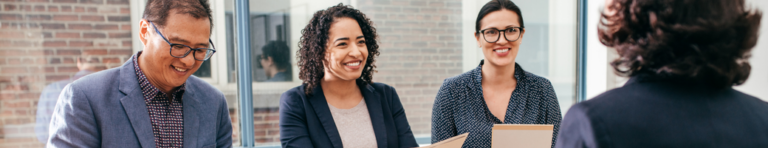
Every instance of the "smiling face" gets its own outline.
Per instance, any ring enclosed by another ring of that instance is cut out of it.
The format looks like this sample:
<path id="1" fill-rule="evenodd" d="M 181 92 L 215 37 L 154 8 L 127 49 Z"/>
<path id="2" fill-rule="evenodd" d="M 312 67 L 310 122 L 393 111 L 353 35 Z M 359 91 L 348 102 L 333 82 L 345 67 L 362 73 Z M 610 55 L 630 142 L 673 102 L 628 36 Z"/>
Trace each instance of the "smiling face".
<path id="1" fill-rule="evenodd" d="M 525 31 L 523 28 L 520 33 L 520 38 L 513 42 L 508 42 L 502 33 L 500 37 L 495 43 L 489 43 L 484 39 L 482 34 L 478 33 L 475 36 L 478 44 L 482 50 L 487 64 L 491 64 L 497 66 L 506 66 L 514 63 Z M 489 13 L 482 18 L 480 22 L 480 30 L 483 30 L 493 28 L 500 30 L 510 29 L 513 27 L 521 27 L 517 13 L 503 8 L 502 10 Z"/>
<path id="2" fill-rule="evenodd" d="M 325 68 L 325 76 L 342 80 L 354 80 L 359 78 L 362 74 L 368 56 L 368 52 L 365 40 L 361 29 L 358 23 L 354 19 L 348 18 L 338 18 L 331 25 L 328 36 L 329 38 L 326 45 L 325 62 L 324 64 Z"/>
<path id="3" fill-rule="evenodd" d="M 146 20 L 142 20 L 140 33 L 141 39 L 144 45 L 144 49 L 139 58 L 140 67 L 151 83 L 162 90 L 166 92 L 185 83 L 188 77 L 198 70 L 203 61 L 199 61 L 194 59 L 193 53 L 189 53 L 185 58 L 177 58 L 170 55 L 170 46 L 154 29 Z M 157 28 L 171 43 L 187 45 L 193 48 L 210 48 L 209 42 L 210 32 L 210 21 L 206 18 L 197 19 L 187 14 L 179 14 L 174 9 L 168 12 L 166 24 Z"/>

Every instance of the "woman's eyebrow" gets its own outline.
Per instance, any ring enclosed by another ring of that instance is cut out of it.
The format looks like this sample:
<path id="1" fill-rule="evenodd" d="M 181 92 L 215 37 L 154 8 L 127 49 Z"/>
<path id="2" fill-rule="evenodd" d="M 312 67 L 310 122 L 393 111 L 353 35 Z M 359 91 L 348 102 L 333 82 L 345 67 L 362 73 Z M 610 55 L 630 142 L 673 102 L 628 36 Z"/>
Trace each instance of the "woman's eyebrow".
<path id="1" fill-rule="evenodd" d="M 340 37 L 342 38 L 337 38 L 336 41 L 335 39 L 333 43 L 335 43 L 339 41 L 347 40 L 351 40 L 347 37 Z"/>

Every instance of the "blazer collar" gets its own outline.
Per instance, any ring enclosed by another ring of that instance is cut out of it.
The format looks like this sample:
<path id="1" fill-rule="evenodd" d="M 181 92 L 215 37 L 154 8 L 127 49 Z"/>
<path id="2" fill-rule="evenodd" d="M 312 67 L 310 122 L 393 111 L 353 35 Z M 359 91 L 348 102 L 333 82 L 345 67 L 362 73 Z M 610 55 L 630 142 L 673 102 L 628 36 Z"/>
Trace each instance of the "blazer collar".
<path id="1" fill-rule="evenodd" d="M 386 128 L 384 124 L 383 114 L 380 94 L 376 93 L 375 89 L 369 85 L 358 86 L 366 102 L 370 118 L 377 142 L 378 147 L 387 147 Z M 333 146 L 339 148 L 343 147 L 339 132 L 329 108 L 325 97 L 321 87 L 316 87 L 308 98 L 311 105 L 324 128 L 327 135 Z M 302 86 L 306 88 L 306 85 Z"/>
<path id="2" fill-rule="evenodd" d="M 120 100 L 124 109 L 137 136 L 142 147 L 155 147 L 154 136 L 152 129 L 146 104 L 133 65 L 133 57 L 132 57 L 119 68 L 119 91 L 124 95 Z M 184 138 L 184 147 L 197 147 L 197 143 L 198 139 L 193 139 L 199 133 L 199 120 L 198 111 L 199 102 L 196 97 L 197 88 L 193 85 L 189 83 L 184 83 L 186 90 L 183 95 L 183 102 Z M 132 55 L 137 56 L 138 54 Z"/>
<path id="3" fill-rule="evenodd" d="M 146 103 L 143 97 L 133 65 L 133 56 L 119 68 L 119 83 L 118 83 L 120 92 L 124 95 L 120 100 L 125 111 L 128 116 L 134 131 L 142 147 L 155 147 L 154 136 L 148 114 Z"/>

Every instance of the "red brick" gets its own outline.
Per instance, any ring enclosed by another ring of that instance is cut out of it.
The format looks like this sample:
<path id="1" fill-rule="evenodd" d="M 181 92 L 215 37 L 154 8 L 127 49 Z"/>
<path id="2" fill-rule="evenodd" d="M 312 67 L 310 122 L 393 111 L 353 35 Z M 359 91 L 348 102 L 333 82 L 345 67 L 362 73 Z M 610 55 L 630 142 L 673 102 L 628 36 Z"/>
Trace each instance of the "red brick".
<path id="1" fill-rule="evenodd" d="M 46 66 L 48 67 L 44 67 L 44 72 L 47 73 L 55 73 L 56 72 L 55 67 L 51 66 Z"/>
<path id="2" fill-rule="evenodd" d="M 44 41 L 43 44 L 44 47 L 63 47 L 67 46 L 67 45 L 66 41 Z"/>
<path id="3" fill-rule="evenodd" d="M 105 20 L 104 17 L 105 16 L 97 15 L 81 15 L 80 20 L 85 21 L 90 21 L 103 22 Z"/>
<path id="4" fill-rule="evenodd" d="M 7 58 L 7 63 L 13 65 L 17 65 L 22 63 L 20 58 L 9 58 L 8 60 Z"/>
<path id="5" fill-rule="evenodd" d="M 80 18 L 76 15 L 54 15 L 53 18 L 53 20 L 60 21 L 78 21 L 79 19 Z"/>
<path id="6" fill-rule="evenodd" d="M 31 107 L 30 102 L 26 101 L 4 101 L 3 103 L 3 107 L 12 108 L 27 108 Z"/>
<path id="7" fill-rule="evenodd" d="M 28 71 L 26 67 L 2 67 L 4 68 L 0 68 L 2 71 L 2 73 L 9 74 L 16 74 L 27 73 Z"/>
<path id="8" fill-rule="evenodd" d="M 32 6 L 30 5 L 20 5 L 22 11 L 30 12 L 33 11 Z"/>
<path id="9" fill-rule="evenodd" d="M 59 66 L 61 67 L 57 67 L 57 72 L 61 73 L 64 72 L 70 72 L 72 73 L 77 72 L 80 70 L 76 67 L 70 66 Z"/>
<path id="10" fill-rule="evenodd" d="M 81 0 L 80 3 L 95 4 L 103 4 L 104 2 L 104 0 Z"/>
<path id="11" fill-rule="evenodd" d="M 102 33 L 83 33 L 83 38 L 105 38 L 107 37 L 106 34 Z"/>
<path id="12" fill-rule="evenodd" d="M 132 45 L 132 41 L 131 40 L 127 40 L 122 42 L 122 47 L 131 47 Z"/>
<path id="13" fill-rule="evenodd" d="M 44 27 L 42 28 L 47 30 L 52 29 L 62 29 L 67 28 L 63 25 L 65 24 L 51 23 L 40 23 L 40 26 Z"/>
<path id="14" fill-rule="evenodd" d="M 92 47 L 93 45 L 93 41 L 70 41 L 69 44 L 70 47 Z"/>
<path id="15" fill-rule="evenodd" d="M 74 58 L 62 58 L 62 63 L 65 64 L 75 64 L 75 62 L 76 62 Z"/>
<path id="16" fill-rule="evenodd" d="M 79 56 L 81 53 L 81 51 L 79 50 L 56 50 L 57 55 L 72 55 Z"/>
<path id="17" fill-rule="evenodd" d="M 46 11 L 46 7 L 41 5 L 36 5 L 38 6 L 34 6 L 33 9 L 35 11 L 40 12 L 44 12 Z"/>
<path id="18" fill-rule="evenodd" d="M 0 100 L 12 100 L 16 99 L 16 94 L 14 93 L 4 92 L 0 92 Z"/>
<path id="19" fill-rule="evenodd" d="M 74 12 L 78 12 L 83 13 L 81 12 L 86 12 L 86 11 L 85 7 L 79 6 L 73 6 L 74 8 Z"/>
<path id="20" fill-rule="evenodd" d="M 120 8 L 120 13 L 123 14 L 130 14 L 130 8 Z"/>
<path id="21" fill-rule="evenodd" d="M 77 0 L 52 0 L 53 3 L 77 3 Z"/>
<path id="22" fill-rule="evenodd" d="M 17 5 L 13 4 L 4 4 L 3 6 L 4 10 L 2 10 L 6 12 L 10 11 L 14 11 L 17 10 Z"/>
<path id="23" fill-rule="evenodd" d="M 108 50 L 104 49 L 86 49 L 88 50 L 83 50 L 83 54 L 88 55 L 106 55 L 110 52 Z"/>
<path id="24" fill-rule="evenodd" d="M 95 7 L 90 7 L 86 9 L 88 10 L 87 11 L 90 13 L 97 13 L 97 8 Z"/>
<path id="25" fill-rule="evenodd" d="M 130 20 L 130 16 L 108 16 L 108 21 L 113 22 L 129 22 Z"/>
<path id="26" fill-rule="evenodd" d="M 21 20 L 23 19 L 22 15 L 18 14 L 0 14 L 0 20 L 8 21 L 9 20 Z"/>
<path id="27" fill-rule="evenodd" d="M 36 99 L 40 98 L 40 93 L 23 93 L 16 95 L 20 98 L 29 98 Z M 37 104 L 36 102 L 35 104 Z"/>
<path id="28" fill-rule="evenodd" d="M 107 0 L 107 4 L 129 4 L 129 1 L 127 0 Z"/>
<path id="29" fill-rule="evenodd" d="M 77 30 L 91 30 L 93 28 L 92 25 L 88 24 L 68 24 L 68 29 Z"/>
<path id="30" fill-rule="evenodd" d="M 94 29 L 101 30 L 119 30 L 119 26 L 118 25 L 108 24 L 98 24 L 100 25 L 96 25 L 95 24 Z"/>
<path id="31" fill-rule="evenodd" d="M 57 32 L 55 35 L 56 38 L 79 38 L 81 37 L 80 33 L 74 32 Z"/>
<path id="32" fill-rule="evenodd" d="M 24 32 L 8 31 L 4 31 L 0 32 L 0 38 L 12 38 L 19 39 L 17 38 L 22 37 L 24 36 Z"/>
<path id="33" fill-rule="evenodd" d="M 130 38 L 132 34 L 130 33 L 132 32 L 111 32 L 113 33 L 109 33 L 109 38 Z"/>
<path id="34" fill-rule="evenodd" d="M 56 81 L 65 80 L 71 78 L 67 75 L 60 75 L 50 74 L 45 76 L 46 80 L 51 81 Z"/>
<path id="35" fill-rule="evenodd" d="M 129 24 L 125 24 L 121 25 L 121 30 L 128 31 L 132 30 L 131 29 L 131 25 Z"/>
<path id="36" fill-rule="evenodd" d="M 133 51 L 130 49 L 110 49 L 108 53 L 110 55 L 129 55 L 133 54 Z"/>
<path id="37" fill-rule="evenodd" d="M 61 63 L 61 59 L 59 58 L 51 58 L 47 61 L 51 64 L 57 64 Z"/>
<path id="38" fill-rule="evenodd" d="M 26 20 L 31 21 L 43 21 L 50 20 L 53 18 L 49 15 L 26 15 Z"/>
<path id="39" fill-rule="evenodd" d="M 73 8 L 72 10 L 72 6 L 61 6 L 61 11 L 64 12 L 72 12 Z"/>
<path id="40" fill-rule="evenodd" d="M 48 12 L 59 12 L 59 10 L 60 10 L 58 6 L 48 6 Z"/>
<path id="41" fill-rule="evenodd" d="M 102 62 L 107 63 L 121 63 L 122 61 L 118 58 L 103 58 Z"/>

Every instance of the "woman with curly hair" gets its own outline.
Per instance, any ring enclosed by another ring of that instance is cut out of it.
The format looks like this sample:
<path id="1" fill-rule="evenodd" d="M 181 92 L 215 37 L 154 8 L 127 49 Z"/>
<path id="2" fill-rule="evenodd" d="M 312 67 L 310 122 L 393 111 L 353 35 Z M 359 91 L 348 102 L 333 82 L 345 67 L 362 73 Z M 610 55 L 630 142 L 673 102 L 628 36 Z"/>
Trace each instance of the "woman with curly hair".
<path id="1" fill-rule="evenodd" d="M 608 0 L 602 16 L 598 34 L 602 43 L 618 52 L 619 58 L 610 63 L 617 73 L 631 78 L 624 86 L 606 92 L 590 100 L 574 105 L 567 113 L 562 124 L 560 134 L 556 145 L 561 148 L 604 147 L 644 148 L 655 147 L 737 147 L 741 148 L 768 147 L 768 103 L 733 89 L 732 86 L 744 83 L 748 78 L 750 71 L 748 60 L 751 50 L 756 45 L 762 13 L 758 10 L 747 10 L 744 0 Z"/>
<path id="2" fill-rule="evenodd" d="M 546 124 L 553 125 L 552 145 L 554 144 L 558 130 L 561 118 L 558 100 L 550 81 L 545 78 L 526 71 L 515 61 L 525 34 L 525 28 L 521 10 L 516 4 L 509 0 L 492 0 L 484 5 L 478 14 L 475 25 L 475 31 L 473 35 L 486 60 L 481 60 L 476 68 L 463 74 L 446 79 L 442 85 L 435 99 L 432 116 L 432 143 L 438 142 L 463 133 L 470 133 L 462 147 L 491 147 L 492 128 L 496 124 Z"/>
<path id="3" fill-rule="evenodd" d="M 323 148 L 338 147 L 344 147 L 367 148 L 371 147 L 388 148 L 418 147 L 407 120 L 403 107 L 394 88 L 385 84 L 372 82 L 372 76 L 375 71 L 375 58 L 379 55 L 376 30 L 370 20 L 358 10 L 341 4 L 316 12 L 302 32 L 298 54 L 299 78 L 304 81 L 302 85 L 289 90 L 282 94 L 280 102 L 280 138 L 283 147 L 295 147 L 304 148 L 319 147 Z"/>

